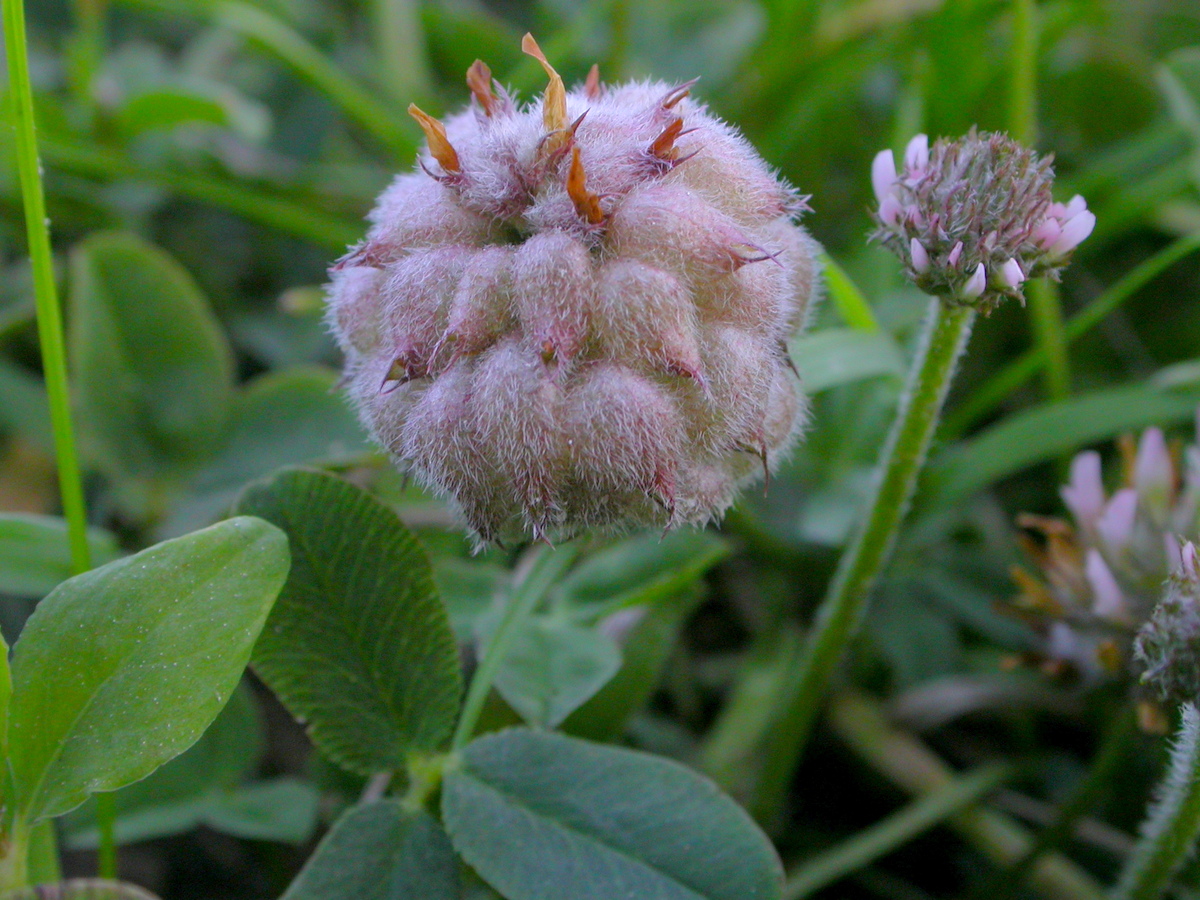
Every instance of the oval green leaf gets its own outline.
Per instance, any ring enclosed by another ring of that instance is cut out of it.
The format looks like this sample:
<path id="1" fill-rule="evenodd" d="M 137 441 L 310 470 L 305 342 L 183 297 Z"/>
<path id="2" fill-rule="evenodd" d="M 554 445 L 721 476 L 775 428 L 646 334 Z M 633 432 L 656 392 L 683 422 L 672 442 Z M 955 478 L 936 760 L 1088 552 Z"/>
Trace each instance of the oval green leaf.
<path id="1" fill-rule="evenodd" d="M 173 536 L 206 525 L 225 514 L 244 486 L 285 466 L 345 463 L 371 451 L 352 408 L 334 388 L 338 377 L 332 370 L 316 367 L 294 367 L 264 375 L 250 382 L 235 400 L 233 417 L 225 440 L 210 461 L 192 478 L 186 497 L 169 513 L 162 527 L 163 536 Z"/>
<path id="2" fill-rule="evenodd" d="M 254 668 L 296 718 L 306 722 L 314 743 L 332 761 L 361 775 L 403 768 L 413 752 L 435 752 L 447 744 L 457 715 L 461 686 L 457 647 L 434 583 L 430 563 L 416 538 L 393 512 L 356 486 L 324 472 L 290 469 L 249 487 L 238 502 L 239 512 L 270 520 L 286 531 L 292 547 L 293 569 L 253 655 Z"/>
<path id="3" fill-rule="evenodd" d="M 526 723 L 547 728 L 556 727 L 611 680 L 621 666 L 621 652 L 614 641 L 596 628 L 586 628 L 561 619 L 542 616 L 532 619 L 514 635 L 503 661 L 497 671 L 494 686 Z"/>
<path id="4" fill-rule="evenodd" d="M 28 621 L 13 651 L 9 737 L 11 762 L 18 808 L 31 821 L 64 813 L 84 801 L 89 793 L 115 790 L 144 777 L 194 743 L 222 709 L 236 685 L 289 567 L 286 536 L 263 520 L 240 518 L 150 548 L 64 582 L 43 600 Z"/>
<path id="5" fill-rule="evenodd" d="M 484 736 L 466 747 L 460 765 L 448 772 L 443 785 L 442 815 L 454 846 L 477 872 L 508 900 L 560 900 L 566 889 L 573 900 L 611 900 L 615 897 L 636 897 L 642 900 L 775 900 L 781 896 L 783 872 L 772 845 L 747 814 L 710 781 L 678 763 L 639 752 L 605 746 L 556 734 L 513 729 Z"/>
<path id="6" fill-rule="evenodd" d="M 208 304 L 189 274 L 163 251 L 133 235 L 108 233 L 93 235 L 75 249 L 71 257 L 70 341 L 76 403 L 84 446 L 95 465 L 117 481 L 163 478 L 202 461 L 223 432 L 232 402 L 233 367 L 230 349 Z"/>
<path id="7" fill-rule="evenodd" d="M 446 835 L 438 823 L 428 813 L 408 811 L 396 800 L 379 800 L 354 807 L 347 811 L 324 838 L 313 855 L 284 895 L 282 900 L 457 900 L 460 896 L 458 881 L 458 864 Z"/>
<path id="8" fill-rule="evenodd" d="M 24 597 L 42 597 L 72 575 L 66 521 L 58 517 L 17 513 L 0 514 L 0 593 Z M 108 531 L 89 527 L 88 538 L 92 561 L 97 565 L 108 563 L 120 555 L 115 537 Z"/>
<path id="9" fill-rule="evenodd" d="M 210 798 L 230 793 L 250 776 L 260 760 L 264 738 L 263 727 L 251 692 L 243 682 L 202 737 L 186 751 L 162 766 L 149 776 L 113 794 L 117 815 L 113 830 L 118 844 L 125 844 L 188 831 L 199 822 Z M 64 844 L 73 849 L 95 849 L 99 840 L 94 799 L 58 820 Z"/>
<path id="10" fill-rule="evenodd" d="M 630 717 L 649 702 L 660 682 L 683 625 L 706 594 L 701 587 L 693 584 L 651 605 L 626 637 L 621 647 L 621 668 L 601 689 L 562 723 L 562 730 L 575 736 L 600 741 L 610 741 L 618 738 Z"/>
<path id="11" fill-rule="evenodd" d="M 713 532 L 677 530 L 665 535 L 645 534 L 620 540 L 590 555 L 559 583 L 556 590 L 565 601 L 574 606 L 593 606 L 606 612 L 630 606 L 655 604 L 671 596 L 694 582 L 730 553 L 730 545 Z"/>

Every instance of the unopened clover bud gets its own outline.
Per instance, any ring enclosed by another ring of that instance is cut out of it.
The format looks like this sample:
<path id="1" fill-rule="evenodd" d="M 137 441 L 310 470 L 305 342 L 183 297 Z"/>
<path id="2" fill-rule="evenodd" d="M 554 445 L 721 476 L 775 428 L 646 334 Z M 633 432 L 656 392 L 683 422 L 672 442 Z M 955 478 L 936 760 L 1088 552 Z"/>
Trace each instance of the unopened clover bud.
<path id="1" fill-rule="evenodd" d="M 471 105 L 442 121 L 410 108 L 427 141 L 414 171 L 400 175 L 378 200 L 366 239 L 333 267 L 328 320 L 346 356 L 348 389 L 372 435 L 425 484 L 451 500 L 481 540 L 566 537 L 583 529 L 701 524 L 721 515 L 741 487 L 765 476 L 794 442 L 807 410 L 786 346 L 805 323 L 816 280 L 816 244 L 795 221 L 805 200 L 779 179 L 738 132 L 689 96 L 691 84 L 635 83 L 604 86 L 594 68 L 584 84 L 569 90 L 530 35 L 521 46 L 545 71 L 548 84 L 541 96 L 518 105 L 478 61 L 466 73 Z"/>
<path id="2" fill-rule="evenodd" d="M 980 262 L 964 285 L 961 292 L 961 297 L 966 300 L 974 300 L 981 297 L 986 288 L 987 282 L 985 265 Z"/>
<path id="3" fill-rule="evenodd" d="M 1152 427 L 1144 431 L 1139 442 L 1134 471 L 1134 486 L 1142 506 L 1152 517 L 1159 527 L 1166 526 L 1175 485 L 1174 465 L 1161 429 Z"/>
<path id="4" fill-rule="evenodd" d="M 1175 702 L 1196 702 L 1200 695 L 1200 580 L 1197 576 L 1197 550 L 1189 541 L 1182 549 L 1180 567 L 1167 581 L 1162 599 L 1138 634 L 1134 646 L 1135 656 L 1145 667 L 1141 680 L 1164 700 Z"/>
<path id="5" fill-rule="evenodd" d="M 923 245 L 916 238 L 912 238 L 910 245 L 911 264 L 916 272 L 921 273 L 928 271 L 929 265 L 929 256 Z"/>
<path id="6" fill-rule="evenodd" d="M 1023 301 L 1023 284 L 1031 278 L 1047 275 L 1055 278 L 1075 247 L 1091 233 L 1096 219 L 1080 196 L 1065 205 L 1051 202 L 1052 173 L 1050 162 L 1002 134 L 972 132 L 956 141 L 940 139 L 931 146 L 926 135 L 917 135 L 908 144 L 900 171 L 890 150 L 881 151 L 872 162 L 872 182 L 878 204 L 876 237 L 902 260 L 911 279 L 924 291 L 955 304 L 968 304 L 988 312 L 1007 297 Z"/>
<path id="7" fill-rule="evenodd" d="M 1043 220 L 1039 224 L 1035 232 L 1035 239 L 1051 258 L 1057 260 L 1065 258 L 1075 247 L 1090 235 L 1096 224 L 1096 216 L 1087 209 L 1086 202 L 1082 196 L 1076 195 L 1068 204 L 1054 203 L 1050 205 Z"/>
<path id="8" fill-rule="evenodd" d="M 1079 525 L 1087 530 L 1092 531 L 1104 508 L 1106 499 L 1102 481 L 1101 455 L 1094 451 L 1086 451 L 1075 456 L 1070 467 L 1070 479 L 1068 484 L 1061 488 L 1060 493 L 1064 503 Z"/>
<path id="9" fill-rule="evenodd" d="M 1095 524 L 1100 543 L 1106 551 L 1115 557 L 1119 557 L 1132 541 L 1138 508 L 1138 500 L 1137 491 L 1126 488 L 1117 491 L 1107 503 Z"/>
<path id="10" fill-rule="evenodd" d="M 1002 282 L 1006 287 L 1012 288 L 1016 288 L 1026 279 L 1019 264 L 1015 259 L 1011 259 L 1002 264 L 1000 277 Z"/>

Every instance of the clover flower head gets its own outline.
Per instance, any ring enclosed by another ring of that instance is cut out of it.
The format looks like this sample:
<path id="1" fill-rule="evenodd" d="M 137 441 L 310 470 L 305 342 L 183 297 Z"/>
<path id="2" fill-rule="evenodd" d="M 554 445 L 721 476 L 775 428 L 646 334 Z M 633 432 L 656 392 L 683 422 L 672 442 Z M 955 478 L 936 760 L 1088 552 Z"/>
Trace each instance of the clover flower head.
<path id="1" fill-rule="evenodd" d="M 917 135 L 908 143 L 901 168 L 897 168 L 892 150 L 879 151 L 872 163 L 872 182 L 878 205 L 876 216 L 879 225 L 874 236 L 901 259 L 910 278 L 924 291 L 958 304 L 969 304 L 987 312 L 1007 298 L 1023 301 L 1023 282 L 1045 274 L 1056 278 L 1076 247 L 1093 231 L 1095 218 L 1079 195 L 1066 204 L 1054 203 L 1051 198 L 1052 174 L 1051 163 L 1002 134 L 972 132 L 957 141 L 938 140 L 931 147 L 926 135 Z"/>
<path id="2" fill-rule="evenodd" d="M 1024 515 L 1019 522 L 1042 537 L 1039 542 L 1026 535 L 1022 543 L 1037 566 L 1037 571 L 1013 570 L 1021 592 L 1015 606 L 1041 634 L 1040 662 L 1054 673 L 1070 672 L 1088 682 L 1128 677 L 1136 672 L 1135 654 L 1150 670 L 1161 664 L 1168 620 L 1179 625 L 1180 634 L 1189 608 L 1179 605 L 1196 591 L 1196 553 L 1192 541 L 1200 540 L 1200 447 L 1171 447 L 1159 428 L 1148 428 L 1136 443 L 1130 438 L 1120 440 L 1121 481 L 1111 492 L 1105 489 L 1100 455 L 1093 450 L 1078 454 L 1071 463 L 1069 480 L 1060 493 L 1072 521 Z M 1166 693 L 1163 680 L 1175 675 L 1147 676 L 1147 681 Z M 1155 616 L 1159 623 L 1147 632 L 1143 626 Z"/>
<path id="3" fill-rule="evenodd" d="M 1195 545 L 1189 541 L 1182 548 L 1179 568 L 1167 579 L 1162 599 L 1147 622 L 1139 630 L 1134 645 L 1135 656 L 1145 668 L 1140 681 L 1155 690 L 1161 699 L 1175 703 L 1196 702 L 1200 695 L 1200 565 Z"/>
<path id="4" fill-rule="evenodd" d="M 804 325 L 816 281 L 815 243 L 795 221 L 805 201 L 777 177 L 738 133 L 689 96 L 691 85 L 650 82 L 604 85 L 594 68 L 584 84 L 569 90 L 530 36 L 522 46 L 545 70 L 549 83 L 541 97 L 520 105 L 478 60 L 466 74 L 472 105 L 442 122 L 411 107 L 427 139 L 416 170 L 399 176 L 377 201 L 368 237 L 333 268 L 328 320 L 346 356 L 349 389 L 368 428 L 408 471 L 453 502 L 481 541 L 566 536 L 585 529 L 701 524 L 723 513 L 740 487 L 764 476 L 786 454 L 804 420 L 806 405 L 788 356 L 787 341 Z"/>

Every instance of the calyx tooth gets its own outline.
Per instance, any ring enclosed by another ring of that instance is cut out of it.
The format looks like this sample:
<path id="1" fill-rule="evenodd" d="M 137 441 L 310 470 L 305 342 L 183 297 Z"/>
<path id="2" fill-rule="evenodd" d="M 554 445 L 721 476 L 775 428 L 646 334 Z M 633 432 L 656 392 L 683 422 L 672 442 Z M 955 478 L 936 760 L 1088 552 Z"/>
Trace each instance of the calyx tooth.
<path id="1" fill-rule="evenodd" d="M 410 104 L 407 111 L 417 122 L 425 134 L 431 155 L 447 173 L 458 173 L 462 171 L 457 153 L 448 138 L 443 124 L 437 119 L 427 114 L 414 104 Z"/>
<path id="2" fill-rule="evenodd" d="M 483 62 L 477 59 L 468 69 L 466 77 L 466 82 L 476 100 L 478 101 L 486 116 L 492 117 L 495 111 L 497 100 L 496 96 L 491 92 L 492 74 L 490 68 Z"/>
<path id="3" fill-rule="evenodd" d="M 652 155 L 665 160 L 675 159 L 678 155 L 678 149 L 674 144 L 675 140 L 679 137 L 683 129 L 683 117 L 676 117 L 650 145 L 649 151 Z"/>
<path id="4" fill-rule="evenodd" d="M 522 50 L 541 64 L 549 79 L 543 98 L 543 124 L 548 132 L 560 131 L 567 126 L 566 95 L 565 86 L 560 76 L 550 64 L 532 35 L 528 33 L 522 38 Z"/>
<path id="5" fill-rule="evenodd" d="M 671 109 L 682 100 L 689 95 L 691 88 L 697 83 L 699 79 L 695 78 L 674 87 L 662 98 L 661 105 L 663 109 Z"/>
<path id="6" fill-rule="evenodd" d="M 600 79 L 598 64 L 593 64 L 588 73 L 585 83 L 585 93 L 588 99 L 595 100 L 601 96 L 603 89 Z"/>
<path id="7" fill-rule="evenodd" d="M 604 214 L 600 204 L 600 199 L 598 195 L 588 190 L 586 186 L 586 178 L 579 149 L 576 145 L 572 150 L 572 160 L 566 183 L 567 191 L 578 214 L 590 224 L 595 225 L 604 222 Z"/>

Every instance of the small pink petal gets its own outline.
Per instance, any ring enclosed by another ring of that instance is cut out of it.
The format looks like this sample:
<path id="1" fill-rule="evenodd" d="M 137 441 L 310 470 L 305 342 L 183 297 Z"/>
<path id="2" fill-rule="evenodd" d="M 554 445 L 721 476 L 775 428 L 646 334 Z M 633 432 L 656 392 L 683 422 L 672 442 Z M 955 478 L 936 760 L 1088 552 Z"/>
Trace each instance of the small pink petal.
<path id="1" fill-rule="evenodd" d="M 1181 572 L 1183 567 L 1182 554 L 1182 549 L 1179 541 L 1174 534 L 1167 532 L 1163 534 L 1164 546 L 1164 550 L 1168 572 L 1173 574 Z"/>
<path id="2" fill-rule="evenodd" d="M 1088 210 L 1084 210 L 1068 220 L 1063 224 L 1061 235 L 1049 249 L 1049 253 L 1053 256 L 1061 256 L 1071 251 L 1091 234 L 1096 224 L 1096 216 Z"/>
<path id="3" fill-rule="evenodd" d="M 885 225 L 894 226 L 899 222 L 900 216 L 902 209 L 900 201 L 894 193 L 887 193 L 881 200 L 878 214 L 880 219 Z"/>
<path id="4" fill-rule="evenodd" d="M 914 237 L 910 242 L 910 249 L 912 265 L 916 272 L 923 273 L 929 270 L 929 256 L 924 246 Z"/>
<path id="5" fill-rule="evenodd" d="M 886 196 L 890 194 L 891 190 L 897 179 L 894 156 L 891 150 L 881 150 L 873 159 L 871 171 L 872 184 L 877 201 L 882 204 Z"/>
<path id="6" fill-rule="evenodd" d="M 1118 621 L 1128 617 L 1127 607 L 1120 587 L 1107 564 L 1097 549 L 1091 548 L 1087 553 L 1085 564 L 1085 574 L 1093 593 L 1093 612 L 1098 616 Z"/>
<path id="7" fill-rule="evenodd" d="M 1065 214 L 1064 218 L 1068 219 L 1072 218 L 1079 213 L 1087 209 L 1087 205 L 1085 200 L 1082 196 L 1077 194 L 1069 201 L 1065 208 Z"/>
<path id="8" fill-rule="evenodd" d="M 1063 487 L 1060 492 L 1065 504 L 1080 527 L 1093 527 L 1104 510 L 1105 495 L 1102 483 L 1100 455 L 1094 451 L 1086 451 L 1076 455 L 1071 462 L 1069 484 Z"/>
<path id="9" fill-rule="evenodd" d="M 957 266 L 959 260 L 963 249 L 963 245 L 961 241 L 958 240 L 948 255 L 947 260 L 947 264 L 951 267 Z"/>
<path id="10" fill-rule="evenodd" d="M 1060 621 L 1056 621 L 1051 624 L 1047 637 L 1047 654 L 1055 659 L 1073 661 L 1079 661 L 1085 652 L 1075 631 L 1067 623 Z"/>
<path id="11" fill-rule="evenodd" d="M 903 215 L 904 220 L 911 223 L 919 228 L 924 228 L 926 224 L 925 218 L 918 206 L 911 204 L 904 208 Z"/>
<path id="12" fill-rule="evenodd" d="M 1137 509 L 1138 496 L 1136 491 L 1129 487 L 1116 492 L 1106 506 L 1096 525 L 1097 531 L 1106 549 L 1115 557 L 1128 545 L 1132 538 Z"/>
<path id="13" fill-rule="evenodd" d="M 1200 562 L 1195 545 L 1189 541 L 1184 546 L 1181 553 L 1182 569 L 1184 574 L 1188 579 L 1193 581 L 1200 580 Z"/>
<path id="14" fill-rule="evenodd" d="M 1144 431 L 1139 442 L 1134 471 L 1133 484 L 1145 506 L 1157 514 L 1160 520 L 1164 517 L 1170 504 L 1170 494 L 1174 476 L 1174 468 L 1163 433 L 1160 428 L 1152 427 Z"/>
<path id="15" fill-rule="evenodd" d="M 1050 204 L 1047 210 L 1047 216 L 1054 219 L 1063 220 L 1068 217 L 1066 213 L 1067 209 L 1066 205 L 1058 202 L 1055 202 Z"/>
<path id="16" fill-rule="evenodd" d="M 973 299 L 978 297 L 982 294 L 986 287 L 986 270 L 984 264 L 980 262 L 962 290 L 963 296 L 968 299 Z"/>
<path id="17" fill-rule="evenodd" d="M 1048 217 L 1037 226 L 1032 235 L 1035 242 L 1044 250 L 1049 250 L 1063 233 L 1060 221 L 1053 217 Z"/>
<path id="18" fill-rule="evenodd" d="M 1023 282 L 1025 278 L 1020 266 L 1015 259 L 1010 259 L 1005 262 L 1001 268 L 1000 277 L 1001 281 L 1008 287 L 1015 288 Z"/>
<path id="19" fill-rule="evenodd" d="M 905 155 L 905 168 L 910 173 L 918 173 L 923 174 L 928 164 L 929 154 L 927 134 L 918 134 L 912 138 L 906 146 Z"/>

